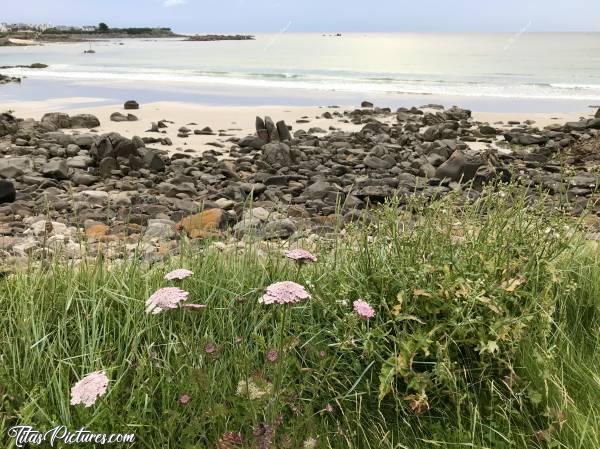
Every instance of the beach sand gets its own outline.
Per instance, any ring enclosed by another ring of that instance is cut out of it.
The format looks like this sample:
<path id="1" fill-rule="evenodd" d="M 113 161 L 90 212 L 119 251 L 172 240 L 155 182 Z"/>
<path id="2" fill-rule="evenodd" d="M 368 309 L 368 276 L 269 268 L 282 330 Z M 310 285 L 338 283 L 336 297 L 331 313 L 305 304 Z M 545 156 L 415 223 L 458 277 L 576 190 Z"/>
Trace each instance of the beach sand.
<path id="1" fill-rule="evenodd" d="M 74 97 L 42 101 L 7 103 L 2 104 L 3 110 L 12 110 L 17 117 L 40 119 L 45 113 L 59 111 L 66 112 L 72 115 L 84 113 L 96 115 L 102 124 L 97 129 L 98 133 L 117 132 L 127 137 L 137 136 L 144 137 L 169 137 L 173 143 L 172 147 L 153 144 L 171 152 L 175 152 L 193 149 L 199 152 L 215 148 L 209 143 L 217 143 L 229 147 L 228 139 L 233 136 L 242 137 L 255 133 L 255 116 L 271 116 L 275 121 L 282 120 L 293 127 L 293 131 L 318 127 L 330 132 L 330 127 L 345 131 L 359 131 L 363 126 L 343 122 L 343 118 L 324 119 L 321 115 L 327 111 L 332 113 L 336 111 L 353 110 L 354 106 L 342 106 L 338 108 L 324 107 L 274 106 L 207 106 L 198 104 L 179 102 L 158 102 L 142 104 L 138 110 L 125 111 L 122 104 L 91 106 L 95 103 L 101 103 L 105 99 L 92 97 Z M 500 127 L 499 122 L 534 120 L 539 128 L 552 124 L 578 121 L 580 117 L 590 117 L 591 111 L 587 110 L 580 113 L 541 113 L 473 112 L 474 119 Z M 177 137 L 178 129 L 183 126 L 200 130 L 207 126 L 215 132 L 223 135 L 191 135 L 186 138 Z M 109 119 L 113 112 L 132 113 L 140 120 L 131 122 L 114 122 Z M 152 123 L 162 120 L 171 121 L 163 134 L 148 132 Z M 302 118 L 309 119 L 309 123 L 295 123 Z M 396 120 L 393 114 L 389 120 Z"/>

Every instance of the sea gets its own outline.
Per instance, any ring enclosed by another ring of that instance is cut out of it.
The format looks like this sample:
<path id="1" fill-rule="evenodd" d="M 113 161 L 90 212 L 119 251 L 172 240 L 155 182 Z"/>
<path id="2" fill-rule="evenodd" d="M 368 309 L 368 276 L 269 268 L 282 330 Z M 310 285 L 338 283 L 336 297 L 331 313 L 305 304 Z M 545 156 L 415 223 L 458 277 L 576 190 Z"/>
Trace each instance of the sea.
<path id="1" fill-rule="evenodd" d="M 256 34 L 254 40 L 237 41 L 191 42 L 177 38 L 161 39 L 115 39 L 86 43 L 60 43 L 37 46 L 0 48 L 0 66 L 26 65 L 36 62 L 48 64 L 48 69 L 0 69 L 0 73 L 23 77 L 23 83 L 0 86 L 0 102 L 35 101 L 73 97 L 90 98 L 91 103 L 120 101 L 129 97 L 144 101 L 184 101 L 213 105 L 300 105 L 356 104 L 363 100 L 370 100 L 381 106 L 399 107 L 434 103 L 455 104 L 483 111 L 530 112 L 565 112 L 580 111 L 600 103 L 600 33 L 497 33 L 493 34 L 389 33 L 349 33 L 337 34 L 280 32 L 275 34 Z M 92 48 L 93 54 L 83 52 Z"/>

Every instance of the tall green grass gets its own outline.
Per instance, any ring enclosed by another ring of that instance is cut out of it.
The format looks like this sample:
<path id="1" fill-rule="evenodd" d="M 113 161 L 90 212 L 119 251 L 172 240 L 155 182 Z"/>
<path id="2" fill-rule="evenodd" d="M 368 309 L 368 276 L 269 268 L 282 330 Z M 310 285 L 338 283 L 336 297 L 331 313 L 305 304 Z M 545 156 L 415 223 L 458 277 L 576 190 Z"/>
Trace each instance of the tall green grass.
<path id="1" fill-rule="evenodd" d="M 253 432 L 263 423 L 276 429 L 272 447 L 301 448 L 310 436 L 323 448 L 600 448 L 600 357 L 597 352 L 600 334 L 600 258 L 598 249 L 583 241 L 572 220 L 547 210 L 532 192 L 507 189 L 498 192 L 488 191 L 466 206 L 451 196 L 430 205 L 415 199 L 401 210 L 393 203 L 381 207 L 366 220 L 347 226 L 343 235 L 320 239 L 313 249 L 319 262 L 299 267 L 282 257 L 282 243 L 250 242 L 243 248 L 220 249 L 207 242 L 183 242 L 181 256 L 149 267 L 136 258 L 112 266 L 103 261 L 73 265 L 57 258 L 48 266 L 12 275 L 0 280 L 0 376 L 2 447 L 14 447 L 5 430 L 20 422 L 43 430 L 59 425 L 109 433 L 136 433 L 136 448 L 214 448 L 225 431 L 243 433 L 245 447 L 259 447 Z M 144 302 L 157 288 L 172 284 L 163 280 L 164 273 L 183 266 L 196 274 L 177 285 L 190 292 L 190 301 L 209 306 L 201 313 L 175 309 L 153 317 L 144 313 Z M 69 405 L 70 387 L 86 374 L 103 368 L 111 380 L 107 394 L 89 409 Z M 262 306 L 257 301 L 270 283 L 289 279 L 304 285 L 313 298 L 284 311 L 280 306 Z M 251 381 L 263 388 L 274 383 L 272 392 L 257 401 L 237 392 L 239 381 Z M 352 300 L 365 298 L 376 310 L 376 318 L 365 323 L 352 312 Z M 267 360 L 268 350 L 279 351 L 276 363 Z M 192 398 L 186 406 L 177 401 L 184 393 Z"/>

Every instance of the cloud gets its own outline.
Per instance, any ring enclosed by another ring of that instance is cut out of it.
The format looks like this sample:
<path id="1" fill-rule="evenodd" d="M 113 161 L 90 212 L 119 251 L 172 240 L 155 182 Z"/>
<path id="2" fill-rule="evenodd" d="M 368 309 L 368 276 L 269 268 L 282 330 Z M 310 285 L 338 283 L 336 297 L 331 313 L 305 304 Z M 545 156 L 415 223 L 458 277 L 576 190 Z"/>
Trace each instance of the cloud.
<path id="1" fill-rule="evenodd" d="M 164 0 L 163 5 L 165 7 L 172 7 L 185 4 L 187 3 L 187 0 Z"/>

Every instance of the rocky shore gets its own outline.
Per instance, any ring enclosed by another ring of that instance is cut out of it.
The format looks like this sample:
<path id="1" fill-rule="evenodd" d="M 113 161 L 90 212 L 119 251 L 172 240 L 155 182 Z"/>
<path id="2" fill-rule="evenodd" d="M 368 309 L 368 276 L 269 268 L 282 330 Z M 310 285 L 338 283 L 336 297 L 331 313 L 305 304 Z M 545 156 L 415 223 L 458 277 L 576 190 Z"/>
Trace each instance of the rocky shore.
<path id="1" fill-rule="evenodd" d="M 600 111 L 592 118 L 539 128 L 533 123 L 482 123 L 474 120 L 470 111 L 456 107 L 445 109 L 435 105 L 394 111 L 364 103 L 360 109 L 343 111 L 333 107 L 321 115 L 332 123 L 328 130 L 310 126 L 310 117 L 300 118 L 292 125 L 266 117 L 256 117 L 256 133 L 242 138 L 228 137 L 229 147 L 215 147 L 200 154 L 189 152 L 171 153 L 151 146 L 163 139 L 94 132 L 101 122 L 91 114 L 47 113 L 40 121 L 19 119 L 8 113 L 0 114 L 0 257 L 5 263 L 33 256 L 45 257 L 52 251 L 74 258 L 104 254 L 110 257 L 123 257 L 136 253 L 149 260 L 165 257 L 177 250 L 177 241 L 183 234 L 192 239 L 225 238 L 242 239 L 250 234 L 266 239 L 297 238 L 331 233 L 362 216 L 368 216 L 369 206 L 395 198 L 402 204 L 413 194 L 431 200 L 453 192 L 462 198 L 475 198 L 486 184 L 511 181 L 534 187 L 531 194 L 546 195 L 547 205 L 577 215 L 587 208 L 597 226 L 600 207 L 598 188 L 600 161 Z M 341 131 L 334 125 L 348 122 L 361 126 L 358 132 Z M 135 120 L 135 115 L 114 113 L 116 120 Z M 152 126 L 160 130 L 170 127 L 168 120 Z M 137 102 L 128 102 L 124 110 L 137 109 Z M 191 129 L 177 129 L 178 133 L 193 133 Z M 211 128 L 195 131 L 216 134 Z"/>

